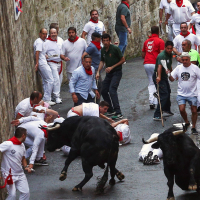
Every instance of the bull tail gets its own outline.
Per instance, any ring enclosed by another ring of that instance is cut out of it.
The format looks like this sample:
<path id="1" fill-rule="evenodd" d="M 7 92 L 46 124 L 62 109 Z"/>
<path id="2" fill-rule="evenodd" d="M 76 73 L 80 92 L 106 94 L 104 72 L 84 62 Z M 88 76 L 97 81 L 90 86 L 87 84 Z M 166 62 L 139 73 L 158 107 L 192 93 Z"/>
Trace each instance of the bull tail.
<path id="1" fill-rule="evenodd" d="M 102 177 L 98 182 L 97 184 L 96 191 L 95 193 L 98 194 L 102 193 L 104 191 L 104 187 L 108 179 L 108 173 L 109 169 L 108 171 L 109 165 L 108 163 L 107 166 L 103 176 Z"/>

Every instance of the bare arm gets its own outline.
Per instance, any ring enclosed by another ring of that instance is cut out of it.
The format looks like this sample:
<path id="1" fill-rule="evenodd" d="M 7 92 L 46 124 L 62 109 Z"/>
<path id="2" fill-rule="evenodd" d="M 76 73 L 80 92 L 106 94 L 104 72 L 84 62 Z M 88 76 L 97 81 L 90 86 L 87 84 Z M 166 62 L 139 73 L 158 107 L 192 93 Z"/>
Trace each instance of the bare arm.
<path id="1" fill-rule="evenodd" d="M 113 123 L 114 121 L 110 118 L 107 117 L 101 113 L 99 114 L 100 118 L 106 119 L 109 123 Z"/>
<path id="2" fill-rule="evenodd" d="M 157 77 L 156 79 L 157 85 L 159 83 L 161 79 L 162 65 L 158 65 L 157 73 Z"/>
<path id="3" fill-rule="evenodd" d="M 22 117 L 24 116 L 22 116 L 18 113 L 16 116 L 15 120 L 20 119 Z"/>
<path id="4" fill-rule="evenodd" d="M 108 73 L 116 67 L 124 63 L 125 62 L 125 58 L 123 57 L 122 57 L 119 62 L 112 66 L 108 67 L 105 69 L 106 73 Z"/>
<path id="5" fill-rule="evenodd" d="M 27 162 L 24 156 L 22 158 L 22 164 L 25 169 L 26 170 L 30 173 L 31 173 L 31 169 L 28 167 L 27 166 Z"/>
<path id="6" fill-rule="evenodd" d="M 127 29 L 130 35 L 132 31 L 131 32 L 130 26 L 129 28 L 124 15 L 121 15 L 121 20 L 123 24 Z"/>
<path id="7" fill-rule="evenodd" d="M 142 58 L 145 58 L 146 52 L 142 52 Z"/>
<path id="8" fill-rule="evenodd" d="M 104 63 L 105 62 L 101 61 L 100 62 L 97 73 L 96 74 L 96 78 L 98 81 L 99 77 L 99 73 L 102 69 L 104 65 Z"/>
<path id="9" fill-rule="evenodd" d="M 182 54 L 179 52 L 178 51 L 174 46 L 173 48 L 173 52 L 179 56 Z"/>
<path id="10" fill-rule="evenodd" d="M 167 26 L 168 22 L 169 17 L 170 19 L 171 14 L 167 13 L 165 23 Z"/>
<path id="11" fill-rule="evenodd" d="M 35 72 L 39 71 L 38 70 L 39 62 L 39 57 L 40 51 L 36 51 L 35 56 L 36 63 L 35 66 Z"/>
<path id="12" fill-rule="evenodd" d="M 65 55 L 62 55 L 61 53 L 60 58 L 65 61 L 69 61 L 70 60 L 67 56 L 66 58 Z"/>
<path id="13" fill-rule="evenodd" d="M 46 113 L 50 115 L 58 116 L 58 112 L 54 110 L 50 109 L 48 109 L 47 108 Z"/>
<path id="14" fill-rule="evenodd" d="M 85 39 L 85 38 L 88 33 L 84 31 L 83 30 L 81 37 L 81 38 Z"/>
<path id="15" fill-rule="evenodd" d="M 117 125 L 126 123 L 128 126 L 129 122 L 128 124 L 128 119 L 123 119 L 117 122 L 112 123 L 111 126 L 116 127 Z"/>
<path id="16" fill-rule="evenodd" d="M 159 17 L 160 19 L 159 24 L 162 24 L 162 19 L 163 13 L 163 9 L 160 9 L 159 12 Z"/>

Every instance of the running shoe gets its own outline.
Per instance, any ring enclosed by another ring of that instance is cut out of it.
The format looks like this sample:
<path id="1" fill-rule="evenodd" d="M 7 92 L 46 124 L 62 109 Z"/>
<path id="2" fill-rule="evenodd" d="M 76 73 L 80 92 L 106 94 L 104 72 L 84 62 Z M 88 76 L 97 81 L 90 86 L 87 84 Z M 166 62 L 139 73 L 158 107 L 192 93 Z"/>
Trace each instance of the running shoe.
<path id="1" fill-rule="evenodd" d="M 62 102 L 61 98 L 56 98 L 56 104 L 61 104 Z"/>
<path id="2" fill-rule="evenodd" d="M 198 135 L 198 130 L 197 132 L 196 128 L 192 128 L 191 130 L 191 134 L 196 135 Z"/>
<path id="3" fill-rule="evenodd" d="M 153 120 L 156 121 L 161 121 L 162 120 L 161 117 L 154 117 Z"/>
<path id="4" fill-rule="evenodd" d="M 155 109 L 155 104 L 150 104 L 149 107 L 150 105 L 150 109 Z"/>
<path id="5" fill-rule="evenodd" d="M 123 117 L 123 115 L 121 114 L 116 114 L 110 118 L 114 119 L 112 120 L 122 119 Z"/>
<path id="6" fill-rule="evenodd" d="M 110 116 L 115 115 L 117 113 L 114 111 L 110 112 L 107 112 L 103 115 Z"/>
<path id="7" fill-rule="evenodd" d="M 38 166 L 48 166 L 49 164 L 42 158 L 39 160 L 35 160 L 35 163 L 34 164 Z"/>

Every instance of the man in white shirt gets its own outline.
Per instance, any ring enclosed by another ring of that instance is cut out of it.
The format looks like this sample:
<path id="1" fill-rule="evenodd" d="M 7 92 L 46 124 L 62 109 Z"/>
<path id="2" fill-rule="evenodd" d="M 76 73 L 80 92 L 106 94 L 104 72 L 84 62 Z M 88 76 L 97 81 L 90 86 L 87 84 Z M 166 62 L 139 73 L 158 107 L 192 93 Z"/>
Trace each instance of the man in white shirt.
<path id="1" fill-rule="evenodd" d="M 30 116 L 30 115 L 33 110 L 34 105 L 38 104 L 41 100 L 42 98 L 42 94 L 40 92 L 36 91 L 35 91 L 31 93 L 30 97 L 23 100 L 16 106 L 15 113 L 15 119 L 20 119 L 18 118 L 25 117 Z M 43 112 L 42 110 L 41 112 Z"/>
<path id="2" fill-rule="evenodd" d="M 197 98 L 198 94 L 197 89 L 197 80 L 200 80 L 200 69 L 195 65 L 191 63 L 190 58 L 191 57 L 188 52 L 183 52 L 181 55 L 182 60 L 182 64 L 177 66 L 172 72 L 166 71 L 168 74 L 170 81 L 178 80 L 177 100 L 179 107 L 180 113 L 185 122 L 185 124 L 186 128 L 190 126 L 190 124 L 188 120 L 187 115 L 185 108 L 186 106 L 186 102 L 188 102 L 191 107 L 192 117 L 192 126 L 191 133 L 196 135 L 198 133 L 195 127 L 196 126 L 197 116 Z"/>
<path id="3" fill-rule="evenodd" d="M 34 47 L 35 65 L 35 69 L 36 73 L 39 69 L 40 76 L 42 77 L 42 81 L 43 85 L 44 95 L 43 100 L 49 103 L 50 106 L 55 105 L 55 102 L 52 102 L 51 99 L 51 93 L 53 86 L 53 78 L 50 67 L 49 66 L 47 63 L 47 61 L 44 53 L 42 52 L 43 48 L 43 43 L 45 42 L 47 35 L 47 30 L 43 28 L 40 31 L 39 36 L 40 36 L 34 43 Z"/>
<path id="4" fill-rule="evenodd" d="M 23 143 L 25 141 L 27 133 L 25 128 L 17 128 L 15 132 L 15 136 L 8 140 L 0 144 L 0 151 L 2 154 L 1 171 L 5 182 L 7 179 L 6 189 L 7 187 L 8 195 L 6 199 L 7 200 L 16 199 L 16 190 L 20 191 L 20 195 L 19 199 L 22 200 L 29 200 L 30 195 L 28 182 L 23 170 L 22 165 L 30 174 L 31 170 L 31 169 L 27 164 L 25 157 L 25 147 Z"/>
<path id="5" fill-rule="evenodd" d="M 195 35 L 191 33 L 188 31 L 188 27 L 186 22 L 182 22 L 184 23 L 181 23 L 180 27 L 181 31 L 181 33 L 175 37 L 173 41 L 174 45 L 173 49 L 174 53 L 178 55 L 179 56 L 180 56 L 183 50 L 182 49 L 182 42 L 186 39 L 190 40 L 191 42 L 191 46 L 192 44 L 191 48 L 194 49 L 195 49 L 195 44 L 198 48 L 200 54 L 200 42 L 199 38 Z"/>
<path id="6" fill-rule="evenodd" d="M 60 85 L 62 85 L 63 75 L 63 68 L 62 61 L 59 70 L 58 68 L 59 73 Z M 59 34 L 59 27 L 58 23 L 51 23 L 49 29 L 49 30 L 53 28 L 55 28 L 56 29 L 58 34 Z M 57 36 L 57 43 L 58 43 L 61 48 L 64 41 L 61 37 Z"/>
<path id="7" fill-rule="evenodd" d="M 164 8 L 165 12 L 165 18 L 166 16 L 169 8 L 170 2 L 173 0 L 161 0 L 159 8 L 160 8 L 159 11 L 159 17 L 160 19 L 159 24 L 162 24 L 163 10 Z M 173 41 L 173 29 L 172 27 L 174 22 L 173 19 L 172 14 L 168 20 L 168 41 Z"/>
<path id="8" fill-rule="evenodd" d="M 50 29 L 50 34 L 46 41 L 44 42 L 43 47 L 43 52 L 46 56 L 49 67 L 50 66 L 54 81 L 53 86 L 52 92 L 56 102 L 58 104 L 62 103 L 62 101 L 60 97 L 60 84 L 59 73 L 62 63 L 60 56 L 61 48 L 61 44 L 57 42 L 57 31 L 55 28 L 51 28 L 53 29 Z"/>
<path id="9" fill-rule="evenodd" d="M 97 32 L 101 35 L 103 35 L 105 32 L 105 27 L 103 23 L 104 22 L 99 21 L 98 17 L 99 17 L 98 11 L 96 10 L 91 10 L 90 13 L 91 18 L 89 22 L 85 24 L 85 25 L 81 36 L 84 40 L 87 34 L 87 45 L 89 45 L 92 40 L 91 35 L 92 37 L 92 33 Z"/>
<path id="10" fill-rule="evenodd" d="M 81 64 L 81 59 L 82 55 L 86 49 L 87 47 L 86 41 L 84 39 L 80 38 L 76 35 L 76 28 L 72 27 L 71 26 L 68 30 L 68 36 L 69 36 L 68 40 L 65 40 L 62 46 L 61 53 L 60 57 L 61 57 L 62 60 L 66 61 L 66 67 L 67 77 L 68 81 L 70 81 L 72 74 L 73 71 L 78 68 Z"/>
<path id="11" fill-rule="evenodd" d="M 165 24 L 168 24 L 168 20 L 172 14 L 172 16 L 174 21 L 173 27 L 173 31 L 175 37 L 176 36 L 181 32 L 180 28 L 180 24 L 183 22 L 189 22 L 191 19 L 191 17 L 194 13 L 195 15 L 195 10 L 190 2 L 191 1 L 185 0 L 172 0 L 170 4 L 168 12 L 166 18 Z"/>

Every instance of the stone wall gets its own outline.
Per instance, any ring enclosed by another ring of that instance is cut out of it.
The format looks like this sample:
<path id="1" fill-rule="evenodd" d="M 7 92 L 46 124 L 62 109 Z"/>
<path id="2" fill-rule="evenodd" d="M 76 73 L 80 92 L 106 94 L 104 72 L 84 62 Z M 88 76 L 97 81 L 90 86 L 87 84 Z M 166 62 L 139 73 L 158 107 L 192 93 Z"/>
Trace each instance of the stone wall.
<path id="1" fill-rule="evenodd" d="M 77 32 L 79 36 L 81 35 L 84 25 L 89 19 L 89 13 L 91 9 L 99 9 L 100 18 L 104 23 L 106 27 L 106 31 L 112 35 L 112 42 L 118 41 L 118 39 L 114 30 L 116 9 L 120 2 L 120 0 L 23 0 L 23 12 L 17 21 L 15 21 L 14 16 L 13 0 L 0 0 L 0 46 L 1 48 L 0 55 L 0 111 L 1 115 L 0 120 L 0 143 L 6 140 L 13 135 L 14 129 L 10 124 L 11 121 L 14 117 L 14 109 L 18 102 L 30 95 L 31 91 L 38 89 L 41 90 L 41 84 L 39 76 L 34 72 L 33 51 L 33 44 L 38 35 L 39 30 L 43 27 L 48 28 L 49 24 L 53 22 L 58 22 L 60 27 L 60 35 L 63 39 L 67 39 L 67 31 L 68 27 L 73 26 L 77 27 Z M 143 43 L 146 39 L 150 26 L 158 24 L 158 7 L 160 0 L 130 0 L 131 8 L 130 6 L 132 22 L 132 33 L 129 37 L 129 42 L 126 53 L 126 57 L 133 57 L 140 54 Z M 0 195 L 0 199 L 5 199 L 5 191 L 1 190 Z"/>

